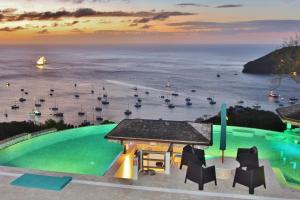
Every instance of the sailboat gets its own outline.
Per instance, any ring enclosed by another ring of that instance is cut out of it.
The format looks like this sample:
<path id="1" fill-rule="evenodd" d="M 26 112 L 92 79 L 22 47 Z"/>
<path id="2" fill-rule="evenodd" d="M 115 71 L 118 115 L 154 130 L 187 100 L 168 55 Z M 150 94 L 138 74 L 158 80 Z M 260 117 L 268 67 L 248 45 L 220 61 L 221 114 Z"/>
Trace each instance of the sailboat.
<path id="1" fill-rule="evenodd" d="M 53 111 L 58 111 L 59 109 L 56 103 L 56 99 L 55 98 L 54 105 L 52 108 L 49 108 Z"/>
<path id="2" fill-rule="evenodd" d="M 46 64 L 47 61 L 45 56 L 43 56 L 39 57 L 39 58 L 36 62 L 36 67 L 40 69 L 43 69 Z"/>
<path id="3" fill-rule="evenodd" d="M 84 113 L 83 109 L 81 104 L 81 109 L 78 113 L 78 116 L 84 116 L 85 115 L 85 111 Z"/>

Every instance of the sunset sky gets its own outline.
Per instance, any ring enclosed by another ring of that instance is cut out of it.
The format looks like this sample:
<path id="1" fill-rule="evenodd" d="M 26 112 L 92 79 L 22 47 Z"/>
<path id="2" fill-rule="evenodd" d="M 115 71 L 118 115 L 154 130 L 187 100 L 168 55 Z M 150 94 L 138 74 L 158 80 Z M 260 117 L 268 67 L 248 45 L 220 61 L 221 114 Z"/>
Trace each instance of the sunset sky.
<path id="1" fill-rule="evenodd" d="M 48 43 L 53 44 L 101 44 L 138 43 L 193 43 L 279 43 L 284 39 L 300 31 L 300 0 L 295 0 L 0 0 L 0 43 L 5 44 L 33 43 L 38 44 Z"/>

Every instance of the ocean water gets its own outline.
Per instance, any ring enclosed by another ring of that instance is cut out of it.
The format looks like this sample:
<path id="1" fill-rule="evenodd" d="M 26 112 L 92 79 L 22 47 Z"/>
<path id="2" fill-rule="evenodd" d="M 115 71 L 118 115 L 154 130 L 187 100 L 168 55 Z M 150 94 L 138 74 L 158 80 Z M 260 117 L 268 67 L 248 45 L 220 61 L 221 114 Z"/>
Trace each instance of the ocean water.
<path id="1" fill-rule="evenodd" d="M 84 120 L 95 121 L 96 116 L 101 116 L 105 119 L 113 120 L 117 122 L 125 118 L 124 111 L 129 108 L 132 112 L 131 118 L 163 119 L 180 120 L 194 120 L 205 115 L 212 116 L 219 112 L 221 104 L 234 105 L 240 100 L 245 101 L 244 106 L 252 106 L 257 103 L 261 105 L 262 109 L 274 111 L 278 106 L 268 95 L 269 90 L 274 87 L 281 96 L 281 102 L 288 106 L 288 98 L 292 96 L 300 97 L 299 91 L 300 85 L 287 77 L 279 79 L 266 75 L 251 75 L 241 73 L 244 64 L 273 50 L 279 46 L 273 45 L 145 45 L 83 46 L 60 46 L 46 45 L 24 46 L 0 46 L 0 121 L 25 120 L 33 120 L 40 122 L 50 118 L 55 119 L 53 112 L 50 108 L 57 104 L 60 111 L 64 113 L 64 120 L 69 123 L 78 124 Z M 34 107 L 34 103 L 43 97 L 46 101 L 39 110 L 43 114 L 39 117 L 28 115 Z M 48 63 L 44 69 L 36 69 L 35 62 L 41 55 L 46 56 Z M 137 94 L 142 98 L 142 107 L 137 110 L 134 106 L 136 101 L 134 87 L 138 88 Z M 101 95 L 108 93 L 109 105 L 103 106 L 96 98 Z M 168 108 L 161 95 L 171 98 L 172 102 L 176 107 L 172 109 Z M 207 102 L 207 97 L 213 97 L 218 104 L 212 106 Z M 188 108 L 185 104 L 185 97 L 190 97 L 193 105 Z M 100 106 L 104 109 L 101 113 L 94 111 L 95 106 Z M 11 105 L 16 104 L 20 106 L 20 110 L 11 110 Z M 28 100 L 22 104 L 17 100 L 22 96 Z M 176 97 L 170 96 L 171 92 L 176 92 L 180 95 Z M 81 110 L 87 114 L 81 117 L 77 114 Z M 49 96 L 49 89 L 54 89 L 53 97 Z M 20 91 L 21 87 L 30 94 L 26 95 Z M 80 98 L 76 99 L 73 94 L 80 94 Z M 196 89 L 195 93 L 191 93 L 191 89 Z M 166 87 L 168 80 L 171 87 Z M 7 119 L 3 113 L 8 113 Z M 76 82 L 77 88 L 73 87 Z M 221 77 L 217 78 L 218 73 Z M 9 82 L 10 86 L 5 85 Z M 95 93 L 91 94 L 92 89 Z M 144 94 L 148 91 L 149 95 Z"/>

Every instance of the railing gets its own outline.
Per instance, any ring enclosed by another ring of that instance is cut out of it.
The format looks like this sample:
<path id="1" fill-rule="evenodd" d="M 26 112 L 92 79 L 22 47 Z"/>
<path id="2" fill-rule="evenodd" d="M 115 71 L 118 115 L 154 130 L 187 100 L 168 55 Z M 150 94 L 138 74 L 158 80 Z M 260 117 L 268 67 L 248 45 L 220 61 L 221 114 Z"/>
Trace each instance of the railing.
<path id="1" fill-rule="evenodd" d="M 52 129 L 48 129 L 31 133 L 25 133 L 19 134 L 15 136 L 5 139 L 1 141 L 0 142 L 0 149 L 2 149 L 6 148 L 10 146 L 18 143 L 32 138 L 35 137 L 47 134 L 52 133 L 57 131 L 57 129 L 53 128 Z"/>

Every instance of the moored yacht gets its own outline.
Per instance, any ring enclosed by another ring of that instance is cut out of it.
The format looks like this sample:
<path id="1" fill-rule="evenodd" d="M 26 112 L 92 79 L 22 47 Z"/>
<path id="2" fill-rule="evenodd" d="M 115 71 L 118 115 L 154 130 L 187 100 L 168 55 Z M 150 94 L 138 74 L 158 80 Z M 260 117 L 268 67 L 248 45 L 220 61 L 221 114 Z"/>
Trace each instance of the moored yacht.
<path id="1" fill-rule="evenodd" d="M 41 58 L 40 56 L 36 62 L 36 67 L 40 69 L 43 69 L 47 62 L 47 60 L 45 56 L 41 56 Z"/>

